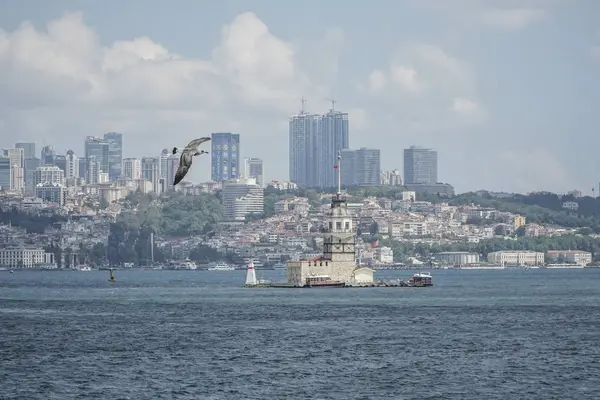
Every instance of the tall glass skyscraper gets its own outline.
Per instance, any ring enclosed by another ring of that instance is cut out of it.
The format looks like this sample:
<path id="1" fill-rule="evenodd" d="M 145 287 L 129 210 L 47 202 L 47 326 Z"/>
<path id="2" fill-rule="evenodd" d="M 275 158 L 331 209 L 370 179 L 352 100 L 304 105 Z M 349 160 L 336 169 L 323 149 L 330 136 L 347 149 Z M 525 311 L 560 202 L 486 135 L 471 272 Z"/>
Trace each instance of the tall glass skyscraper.
<path id="1" fill-rule="evenodd" d="M 216 182 L 239 178 L 240 171 L 240 135 L 231 133 L 212 133 L 211 138 L 211 180 Z"/>
<path id="2" fill-rule="evenodd" d="M 95 158 L 95 162 L 99 162 L 100 172 L 109 172 L 109 142 L 101 138 L 96 137 L 92 136 L 87 136 L 85 140 L 85 158 L 86 160 L 93 156 Z"/>
<path id="3" fill-rule="evenodd" d="M 35 143 L 25 142 L 20 142 L 15 144 L 15 148 L 19 148 L 23 149 L 25 159 L 31 158 L 35 158 L 36 156 L 35 152 L 36 147 Z"/>
<path id="4" fill-rule="evenodd" d="M 114 181 L 122 176 L 123 150 L 122 133 L 113 132 L 109 132 L 104 134 L 104 139 L 108 144 L 108 171 L 102 171 L 109 173 L 109 180 Z"/>
<path id="5" fill-rule="evenodd" d="M 333 167 L 337 160 L 338 152 L 349 147 L 349 128 L 348 113 L 341 112 L 331 109 L 327 114 L 310 114 L 303 112 L 290 118 L 289 125 L 289 143 L 290 181 L 304 187 L 331 188 L 337 186 L 337 175 Z"/>
<path id="6" fill-rule="evenodd" d="M 430 149 L 416 146 L 412 146 L 409 148 L 404 150 L 404 184 L 437 184 L 437 151 Z"/>
<path id="7" fill-rule="evenodd" d="M 343 186 L 379 186 L 381 183 L 381 174 L 380 149 L 361 148 L 356 150 L 344 149 L 341 154 L 341 177 Z"/>

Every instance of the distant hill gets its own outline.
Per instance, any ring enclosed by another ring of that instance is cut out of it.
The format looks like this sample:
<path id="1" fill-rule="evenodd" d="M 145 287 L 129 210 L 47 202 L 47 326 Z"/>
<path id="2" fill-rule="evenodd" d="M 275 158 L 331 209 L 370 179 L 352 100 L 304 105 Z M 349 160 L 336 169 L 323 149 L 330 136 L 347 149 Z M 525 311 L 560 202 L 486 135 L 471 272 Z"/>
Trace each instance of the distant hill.
<path id="1" fill-rule="evenodd" d="M 453 205 L 463 205 L 473 203 L 478 204 L 483 207 L 489 207 L 504 211 L 511 212 L 523 215 L 527 218 L 527 222 L 553 224 L 568 227 L 589 227 L 593 232 L 600 233 L 600 198 L 593 198 L 588 196 L 576 198 L 571 195 L 560 195 L 548 192 L 536 192 L 525 195 L 519 194 L 496 196 L 492 193 L 484 191 L 479 191 L 460 194 L 452 198 L 449 203 Z M 563 207 L 566 201 L 577 203 L 577 209 L 570 210 Z"/>

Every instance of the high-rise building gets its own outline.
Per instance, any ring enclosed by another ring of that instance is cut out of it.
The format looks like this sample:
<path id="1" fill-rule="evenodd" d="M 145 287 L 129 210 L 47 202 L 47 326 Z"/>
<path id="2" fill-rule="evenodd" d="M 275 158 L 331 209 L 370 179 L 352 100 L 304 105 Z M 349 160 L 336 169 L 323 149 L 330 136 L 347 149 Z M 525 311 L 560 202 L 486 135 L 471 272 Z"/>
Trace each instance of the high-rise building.
<path id="1" fill-rule="evenodd" d="M 143 157 L 141 161 L 141 170 L 142 178 L 151 182 L 153 186 L 153 191 L 156 193 L 160 193 L 160 157 Z"/>
<path id="2" fill-rule="evenodd" d="M 437 184 L 437 151 L 430 149 L 416 146 L 412 146 L 409 148 L 404 150 L 404 184 Z"/>
<path id="3" fill-rule="evenodd" d="M 5 156 L 0 155 L 0 191 L 6 191 L 12 189 L 12 162 L 10 158 Z"/>
<path id="4" fill-rule="evenodd" d="M 240 153 L 240 135 L 231 133 L 212 133 L 211 142 L 211 180 L 218 182 L 225 181 L 238 178 L 241 171 L 239 171 Z"/>
<path id="5" fill-rule="evenodd" d="M 167 161 L 171 153 L 168 149 L 164 148 L 161 152 L 160 157 L 160 177 L 164 179 L 166 179 L 167 175 Z"/>
<path id="6" fill-rule="evenodd" d="M 42 165 L 37 168 L 35 172 L 35 176 L 34 183 L 36 186 L 42 184 L 55 184 L 62 185 L 64 181 L 64 173 L 59 167 L 51 165 Z"/>
<path id="7" fill-rule="evenodd" d="M 36 170 L 41 164 L 41 159 L 34 157 L 32 158 L 26 158 L 25 161 L 24 171 L 25 177 L 25 191 L 27 195 L 34 195 L 35 193 L 34 189 L 35 185 L 35 176 Z"/>
<path id="8" fill-rule="evenodd" d="M 19 167 L 24 167 L 24 150 L 21 148 L 13 148 L 9 149 L 3 149 L 3 155 L 10 158 L 11 159 L 11 163 L 12 165 L 16 165 Z"/>
<path id="9" fill-rule="evenodd" d="M 96 184 L 100 183 L 101 165 L 97 160 L 95 156 L 91 156 L 86 158 L 86 176 L 85 180 L 87 184 Z"/>
<path id="10" fill-rule="evenodd" d="M 79 178 L 86 180 L 87 180 L 87 160 L 84 156 L 83 158 L 79 158 L 78 163 L 79 161 Z"/>
<path id="11" fill-rule="evenodd" d="M 123 134 L 115 132 L 104 133 L 104 139 L 108 144 L 108 170 L 102 172 L 108 172 L 110 181 L 114 181 L 122 176 L 123 150 Z"/>
<path id="12" fill-rule="evenodd" d="M 19 142 L 14 145 L 16 146 L 14 147 L 23 149 L 24 157 L 25 159 L 30 158 L 36 158 L 36 147 L 35 143 L 27 142 Z"/>
<path id="13" fill-rule="evenodd" d="M 244 178 L 255 178 L 258 185 L 264 188 L 265 181 L 264 176 L 264 169 L 263 160 L 259 158 L 244 158 Z"/>
<path id="14" fill-rule="evenodd" d="M 53 146 L 49 145 L 46 145 L 42 147 L 41 152 L 41 157 L 40 159 L 41 165 L 53 165 L 54 163 L 54 157 L 56 153 Z"/>
<path id="15" fill-rule="evenodd" d="M 235 221 L 244 221 L 247 215 L 254 214 L 262 214 L 264 211 L 264 190 L 257 183 L 255 179 L 251 178 L 243 180 L 231 180 L 225 183 L 222 193 L 223 209 L 223 217 L 228 220 Z"/>
<path id="16" fill-rule="evenodd" d="M 66 177 L 67 163 L 67 159 L 65 155 L 61 155 L 57 154 L 54 158 L 54 165 L 59 167 L 65 174 Z"/>
<path id="17" fill-rule="evenodd" d="M 65 177 L 68 179 L 76 179 L 80 177 L 79 172 L 79 166 L 80 166 L 78 157 L 74 154 L 73 150 L 67 150 L 66 161 Z"/>
<path id="18" fill-rule="evenodd" d="M 166 171 L 166 177 L 163 179 L 166 179 L 166 183 L 167 191 L 176 191 L 175 186 L 173 185 L 175 177 L 176 172 L 179 167 L 180 155 L 171 155 L 167 158 Z"/>
<path id="19" fill-rule="evenodd" d="M 11 178 L 12 190 L 15 191 L 22 193 L 24 190 L 24 169 L 15 164 L 13 164 L 11 174 Z"/>
<path id="20" fill-rule="evenodd" d="M 99 163 L 100 167 L 100 172 L 109 172 L 109 142 L 101 138 L 96 137 L 92 136 L 87 136 L 85 140 L 85 158 L 88 159 L 92 156 L 95 156 L 95 161 Z"/>
<path id="21" fill-rule="evenodd" d="M 347 186 L 379 186 L 381 183 L 381 174 L 380 149 L 361 148 L 356 150 L 344 149 L 341 153 L 341 173 L 342 185 Z"/>
<path id="22" fill-rule="evenodd" d="M 141 163 L 140 159 L 134 158 L 125 158 L 123 162 L 123 174 L 127 179 L 134 180 L 141 179 Z"/>
<path id="23" fill-rule="evenodd" d="M 332 108 L 327 114 L 308 114 L 303 111 L 299 114 L 291 117 L 289 123 L 289 144 L 290 180 L 300 186 L 326 188 L 336 187 L 337 183 L 336 173 L 333 167 L 336 161 L 338 152 L 349 147 L 349 132 L 348 113 L 336 111 Z"/>

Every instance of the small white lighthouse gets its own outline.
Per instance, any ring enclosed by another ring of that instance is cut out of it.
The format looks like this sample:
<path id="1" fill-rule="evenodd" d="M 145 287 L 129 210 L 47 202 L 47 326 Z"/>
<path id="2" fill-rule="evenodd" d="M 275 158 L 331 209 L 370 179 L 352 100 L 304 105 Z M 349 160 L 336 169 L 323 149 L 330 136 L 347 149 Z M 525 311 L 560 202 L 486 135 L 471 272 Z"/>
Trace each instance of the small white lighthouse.
<path id="1" fill-rule="evenodd" d="M 256 275 L 253 262 L 250 262 L 247 269 L 247 275 L 245 285 L 253 286 L 258 284 L 256 277 Z"/>

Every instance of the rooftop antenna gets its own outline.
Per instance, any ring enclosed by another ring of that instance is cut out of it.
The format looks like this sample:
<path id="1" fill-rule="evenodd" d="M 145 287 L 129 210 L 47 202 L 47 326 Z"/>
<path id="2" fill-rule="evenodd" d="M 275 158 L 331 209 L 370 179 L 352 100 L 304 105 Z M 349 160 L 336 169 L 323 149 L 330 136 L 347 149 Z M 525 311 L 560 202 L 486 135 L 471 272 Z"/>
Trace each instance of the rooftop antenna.
<path id="1" fill-rule="evenodd" d="M 301 114 L 305 114 L 306 113 L 305 106 L 305 105 L 307 101 L 303 96 L 301 99 L 302 106 L 301 109 Z"/>
<path id="2" fill-rule="evenodd" d="M 337 101 L 333 98 L 328 100 L 331 102 L 332 106 L 331 110 L 332 112 L 335 111 L 335 103 L 337 103 Z"/>

